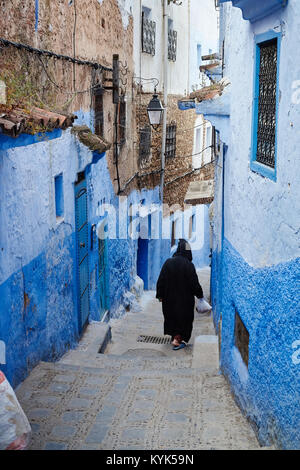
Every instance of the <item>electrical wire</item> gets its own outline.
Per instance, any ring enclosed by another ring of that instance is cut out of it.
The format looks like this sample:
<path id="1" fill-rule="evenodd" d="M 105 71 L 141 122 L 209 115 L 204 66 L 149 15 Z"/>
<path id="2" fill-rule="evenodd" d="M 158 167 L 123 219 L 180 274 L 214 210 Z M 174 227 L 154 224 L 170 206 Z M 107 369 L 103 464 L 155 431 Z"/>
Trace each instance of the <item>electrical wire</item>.
<path id="1" fill-rule="evenodd" d="M 213 148 L 213 145 L 209 145 L 211 146 L 208 146 L 203 149 L 199 152 L 193 154 L 181 156 L 175 157 L 176 158 L 186 158 L 196 156 L 203 153 L 204 152 L 208 149 L 211 148 Z"/>
<path id="2" fill-rule="evenodd" d="M 51 83 L 59 89 L 60 89 L 61 93 L 68 95 L 72 95 L 88 93 L 92 91 L 94 89 L 98 87 L 99 87 L 99 83 L 93 86 L 92 86 L 85 90 L 78 90 L 73 92 L 63 91 L 63 87 L 57 84 L 54 80 L 49 74 L 44 63 L 43 62 L 40 56 L 38 58 L 41 63 L 41 64 L 48 79 Z"/>
<path id="3" fill-rule="evenodd" d="M 209 162 L 205 164 L 198 168 L 194 168 L 194 169 L 184 174 L 177 177 L 172 180 L 165 183 L 165 186 L 169 186 L 168 185 L 173 183 L 185 177 L 186 176 L 190 175 L 197 171 L 198 171 L 211 164 L 215 162 L 217 160 L 215 159 L 214 159 Z"/>
<path id="4" fill-rule="evenodd" d="M 0 43 L 5 47 L 14 47 L 18 49 L 23 49 L 29 52 L 37 54 L 45 72 L 48 78 L 57 88 L 62 89 L 50 76 L 47 71 L 45 66 L 42 61 L 40 56 L 43 55 L 57 59 L 64 60 L 80 65 L 86 65 L 101 70 L 112 71 L 112 69 L 97 63 L 89 61 L 85 61 L 77 58 L 54 53 L 54 52 L 46 50 L 35 48 L 31 46 L 0 38 Z M 73 95 L 79 93 L 85 93 L 90 91 L 99 85 L 96 85 L 86 90 L 70 92 L 64 92 L 67 94 Z M 202 153 L 207 149 L 212 147 L 212 145 L 207 147 L 200 152 L 193 154 L 181 156 L 176 158 L 186 158 L 198 155 Z M 199 128 L 206 124 L 206 121 L 197 126 L 192 127 L 184 130 L 181 132 L 186 132 L 191 129 Z M 154 78 L 147 79 L 140 77 L 132 77 L 147 81 L 152 81 L 156 80 L 159 84 L 158 79 Z M 149 173 L 153 174 L 161 171 L 162 170 L 158 170 Z M 176 134 L 180 134 L 180 131 L 176 133 Z M 138 175 L 141 177 L 146 175 Z M 121 126 L 126 128 L 126 126 L 119 125 Z M 169 182 L 164 184 L 171 184 Z M 181 176 L 184 177 L 185 175 Z"/>
<path id="5" fill-rule="evenodd" d="M 182 130 L 176 131 L 176 135 L 181 135 L 181 134 L 193 129 L 196 129 L 208 124 L 210 122 L 208 121 L 205 122 L 196 126 L 191 127 L 184 130 Z M 126 131 L 130 131 L 132 129 L 128 128 L 130 127 L 124 126 L 120 124 L 120 127 L 124 127 Z M 148 134 L 148 131 L 139 130 L 140 133 Z M 112 126 L 106 131 L 108 132 L 114 127 Z"/>
<path id="6" fill-rule="evenodd" d="M 39 55 L 43 55 L 54 58 L 60 60 L 64 60 L 76 64 L 81 65 L 85 65 L 97 69 L 104 71 L 108 71 L 112 72 L 114 70 L 111 68 L 103 65 L 96 62 L 89 61 L 76 58 L 60 54 L 55 53 L 51 51 L 37 48 L 21 43 L 19 43 L 2 38 L 0 38 L 0 46 L 7 47 L 13 47 L 22 50 L 20 49 Z"/>
<path id="7" fill-rule="evenodd" d="M 152 175 L 161 173 L 162 170 L 160 169 L 156 170 L 153 170 L 149 172 L 140 174 L 141 173 L 137 172 L 128 180 L 127 181 L 124 185 L 122 189 L 123 190 L 120 190 L 118 194 L 124 192 L 127 187 L 131 182 L 132 181 L 137 177 L 138 178 L 147 177 L 145 176 L 150 176 Z"/>
<path id="8" fill-rule="evenodd" d="M 153 170 L 152 171 L 140 174 L 141 173 L 137 172 L 126 182 L 121 190 L 120 190 L 118 194 L 124 192 L 127 187 L 136 177 L 140 178 L 153 175 L 156 174 L 160 174 L 162 171 L 160 167 L 159 169 Z M 173 183 L 180 179 L 184 178 L 184 177 L 194 173 L 198 171 L 215 162 L 218 159 L 214 159 L 209 162 L 205 164 L 198 168 L 194 168 L 194 169 L 169 181 L 164 183 L 164 186 L 168 186 L 168 185 Z M 206 150 L 205 148 L 203 151 Z"/>

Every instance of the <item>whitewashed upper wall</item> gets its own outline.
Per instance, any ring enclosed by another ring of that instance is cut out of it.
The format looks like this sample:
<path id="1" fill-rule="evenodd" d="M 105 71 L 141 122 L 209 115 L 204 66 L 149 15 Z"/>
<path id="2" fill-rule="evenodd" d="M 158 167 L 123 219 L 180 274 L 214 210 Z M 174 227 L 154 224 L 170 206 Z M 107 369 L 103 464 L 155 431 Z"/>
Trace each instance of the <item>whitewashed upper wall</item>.
<path id="1" fill-rule="evenodd" d="M 219 42 L 218 33 L 218 14 L 215 8 L 215 0 L 191 0 L 190 17 L 190 64 L 189 68 L 190 72 L 189 82 L 191 91 L 192 86 L 201 87 L 201 79 L 199 69 L 197 47 L 199 44 L 201 47 L 201 52 L 203 56 L 209 54 L 210 50 L 214 53 L 219 51 L 218 40 Z"/>
<path id="2" fill-rule="evenodd" d="M 156 77 L 159 81 L 158 91 L 162 91 L 163 77 L 163 9 L 161 0 L 136 0 L 133 6 L 134 28 L 134 54 L 135 70 L 136 76 L 141 76 L 144 78 L 149 78 Z M 188 0 L 183 0 L 181 6 L 171 4 L 168 8 L 169 19 L 173 20 L 173 29 L 177 31 L 177 55 L 176 62 L 169 61 L 168 82 L 168 94 L 186 94 L 188 89 L 189 47 L 189 36 L 188 32 L 189 18 Z M 141 53 L 141 22 L 142 6 L 151 9 L 151 20 L 156 22 L 156 47 L 154 56 L 145 53 Z M 148 84 L 143 82 L 144 91 L 153 92 L 153 83 Z"/>
<path id="3" fill-rule="evenodd" d="M 231 102 L 230 133 L 226 143 L 228 147 L 225 180 L 227 182 L 225 192 L 225 236 L 235 248 L 251 266 L 258 267 L 269 266 L 292 260 L 300 255 L 299 240 L 300 209 L 299 205 L 300 193 L 300 162 L 299 158 L 300 138 L 299 130 L 300 120 L 300 98 L 295 91 L 297 86 L 299 91 L 300 64 L 295 55 L 299 43 L 300 17 L 298 0 L 290 0 L 287 7 L 252 25 L 249 21 L 243 20 L 241 10 L 228 4 L 224 10 L 225 23 L 223 28 L 226 32 L 225 45 L 225 75 L 230 78 Z M 282 36 L 279 64 L 279 100 L 277 126 L 277 181 L 275 182 L 251 170 L 250 166 L 252 139 L 252 129 L 254 66 L 254 36 L 270 31 L 281 32 Z M 224 137 L 220 128 L 222 141 Z"/>

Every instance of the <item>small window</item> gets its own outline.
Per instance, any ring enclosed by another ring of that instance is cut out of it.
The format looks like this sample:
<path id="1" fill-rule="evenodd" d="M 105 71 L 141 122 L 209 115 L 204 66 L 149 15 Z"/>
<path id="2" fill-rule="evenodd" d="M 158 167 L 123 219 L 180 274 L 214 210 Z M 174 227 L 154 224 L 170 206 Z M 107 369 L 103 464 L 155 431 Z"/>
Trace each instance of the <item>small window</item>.
<path id="1" fill-rule="evenodd" d="M 140 134 L 140 139 L 139 156 L 140 162 L 148 160 L 149 156 L 150 156 L 151 146 L 151 127 L 148 125 L 144 126 L 146 127 L 141 128 L 139 132 Z"/>
<path id="2" fill-rule="evenodd" d="M 156 23 L 155 22 L 150 20 L 150 16 L 151 10 L 145 7 L 143 7 L 142 18 L 142 52 L 150 54 L 154 56 L 155 54 L 156 27 Z"/>
<path id="3" fill-rule="evenodd" d="M 239 351 L 243 360 L 247 367 L 248 367 L 249 357 L 249 334 L 244 324 L 237 311 L 235 309 L 235 345 Z"/>
<path id="4" fill-rule="evenodd" d="M 259 83 L 258 117 L 257 142 L 256 160 L 270 167 L 274 168 L 275 164 L 275 135 L 276 113 L 276 89 L 277 85 L 276 81 L 277 71 L 277 39 L 270 42 L 266 43 L 260 45 L 260 60 Z"/>
<path id="5" fill-rule="evenodd" d="M 104 137 L 104 119 L 103 98 L 103 90 L 101 87 L 97 88 L 94 89 L 94 101 L 95 123 L 95 134 L 101 137 Z"/>
<path id="6" fill-rule="evenodd" d="M 120 97 L 119 108 L 119 121 L 118 125 L 119 129 L 118 134 L 119 132 L 119 144 L 122 145 L 125 143 L 126 139 L 126 102 L 124 96 Z"/>
<path id="7" fill-rule="evenodd" d="M 177 45 L 177 33 L 178 32 L 173 29 L 173 21 L 174 20 L 168 19 L 168 58 L 169 60 L 174 62 L 176 61 Z"/>
<path id="8" fill-rule="evenodd" d="M 271 32 L 256 37 L 256 57 L 255 80 L 255 85 L 253 127 L 253 139 L 251 169 L 260 173 L 276 181 L 276 128 L 278 101 L 278 70 L 280 34 Z"/>
<path id="9" fill-rule="evenodd" d="M 175 123 L 171 123 L 173 124 L 167 125 L 166 134 L 166 146 L 165 153 L 166 157 L 173 158 L 175 157 L 176 153 L 176 131 L 177 127 Z"/>
<path id="10" fill-rule="evenodd" d="M 64 175 L 60 174 L 59 175 L 55 177 L 55 198 L 56 218 L 58 219 L 62 218 L 64 214 L 64 205 L 63 184 L 63 176 Z"/>

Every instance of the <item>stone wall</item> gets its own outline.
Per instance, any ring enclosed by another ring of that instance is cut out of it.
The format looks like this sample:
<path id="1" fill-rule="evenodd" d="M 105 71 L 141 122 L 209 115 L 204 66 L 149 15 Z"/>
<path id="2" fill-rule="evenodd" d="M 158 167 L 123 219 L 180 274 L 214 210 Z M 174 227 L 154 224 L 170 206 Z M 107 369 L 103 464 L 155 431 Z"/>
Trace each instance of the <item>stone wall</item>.
<path id="1" fill-rule="evenodd" d="M 168 95 L 167 125 L 173 122 L 177 124 L 176 135 L 176 150 L 175 157 L 167 157 L 165 161 L 165 177 L 164 202 L 170 205 L 177 204 L 183 206 L 186 192 L 191 181 L 200 180 L 213 179 L 213 173 L 214 169 L 213 164 L 185 176 L 173 182 L 176 178 L 193 171 L 192 160 L 195 128 L 197 116 L 194 109 L 183 111 L 179 110 L 177 103 L 181 96 L 173 95 Z M 148 186 L 158 185 L 160 181 L 161 155 L 162 131 L 162 126 L 157 130 L 152 130 L 151 135 L 151 150 L 149 158 L 141 161 L 139 157 L 139 144 L 136 148 L 137 158 L 139 162 L 140 174 L 154 173 L 139 179 L 141 184 Z M 144 128 L 148 124 L 147 106 L 152 97 L 151 93 L 137 93 L 137 142 L 139 143 L 139 130 Z M 203 137 L 205 142 L 205 125 L 203 128 Z M 162 96 L 160 98 L 162 102 Z"/>
<path id="2" fill-rule="evenodd" d="M 133 150 L 134 140 L 132 132 L 135 117 L 131 84 L 133 73 L 133 20 L 124 7 L 120 8 L 118 0 L 85 0 L 69 2 L 64 0 L 39 0 L 37 12 L 35 8 L 35 2 L 13 0 L 0 3 L 0 37 L 13 41 L 31 45 L 36 48 L 47 49 L 56 53 L 100 63 L 112 68 L 112 54 L 119 54 L 120 61 L 127 66 L 127 85 L 124 89 L 127 105 L 127 138 L 125 143 L 120 149 L 119 162 L 119 171 L 122 182 L 126 181 L 136 170 L 136 163 L 133 158 Z M 53 110 L 76 113 L 79 118 L 76 124 L 81 123 L 81 114 L 93 109 L 93 98 L 90 87 L 106 78 L 112 77 L 110 71 L 102 74 L 87 66 L 77 65 L 43 56 L 39 57 L 31 53 L 10 47 L 5 48 L 0 58 L 0 79 L 5 69 L 13 69 L 13 80 L 23 79 L 23 70 L 25 69 L 25 78 L 37 94 L 34 98 L 38 105 Z M 104 138 L 113 143 L 115 107 L 112 102 L 112 91 L 106 91 L 104 95 Z M 108 164 L 115 191 L 117 191 L 116 170 L 113 158 L 113 147 L 108 153 Z M 93 116 L 86 124 L 93 128 Z M 124 21 L 124 15 L 128 17 L 127 25 Z M 110 82 L 105 83 L 109 86 Z"/>

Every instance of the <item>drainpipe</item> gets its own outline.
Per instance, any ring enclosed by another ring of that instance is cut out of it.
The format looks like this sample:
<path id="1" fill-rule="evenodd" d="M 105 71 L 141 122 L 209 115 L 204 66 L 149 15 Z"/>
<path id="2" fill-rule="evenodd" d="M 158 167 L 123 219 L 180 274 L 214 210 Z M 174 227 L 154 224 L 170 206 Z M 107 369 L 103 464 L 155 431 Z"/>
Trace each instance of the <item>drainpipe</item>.
<path id="1" fill-rule="evenodd" d="M 140 0 L 140 6 L 139 4 L 140 9 L 139 16 L 139 23 L 141 26 L 141 28 L 139 32 L 139 36 L 140 40 L 139 45 L 140 43 L 139 50 L 139 77 L 142 77 L 142 43 L 141 39 L 142 35 L 142 22 L 141 24 L 142 18 L 142 0 Z M 141 90 L 139 90 L 140 92 L 140 96 L 141 94 Z M 141 80 L 140 83 L 141 85 Z"/>
<path id="2" fill-rule="evenodd" d="M 161 202 L 163 203 L 164 182 L 165 160 L 166 131 L 167 121 L 167 112 L 168 90 L 168 28 L 168 13 L 167 15 L 168 2 L 167 0 L 163 0 L 163 75 L 164 79 L 163 90 L 163 103 L 165 109 L 163 115 L 162 140 L 161 151 L 161 169 L 160 188 L 160 192 Z"/>
<path id="3" fill-rule="evenodd" d="M 191 42 L 191 27 L 190 23 L 191 19 L 191 5 L 190 0 L 188 0 L 188 67 L 187 86 L 187 96 L 190 92 L 190 60 Z"/>
<path id="4" fill-rule="evenodd" d="M 223 281 L 225 273 L 224 260 L 224 255 L 225 221 L 225 186 L 226 182 L 225 175 L 225 167 L 227 147 L 224 143 L 222 150 L 223 155 L 222 168 L 222 203 L 221 224 L 222 222 L 221 231 L 221 267 L 219 275 L 220 275 L 220 295 L 219 304 L 221 312 L 220 313 L 218 325 L 217 326 L 220 339 L 222 333 L 219 329 L 220 325 L 220 319 L 222 325 L 224 300 L 223 299 Z M 221 350 L 220 352 L 220 365 L 221 363 Z M 221 346 L 221 340 L 220 343 Z"/>

